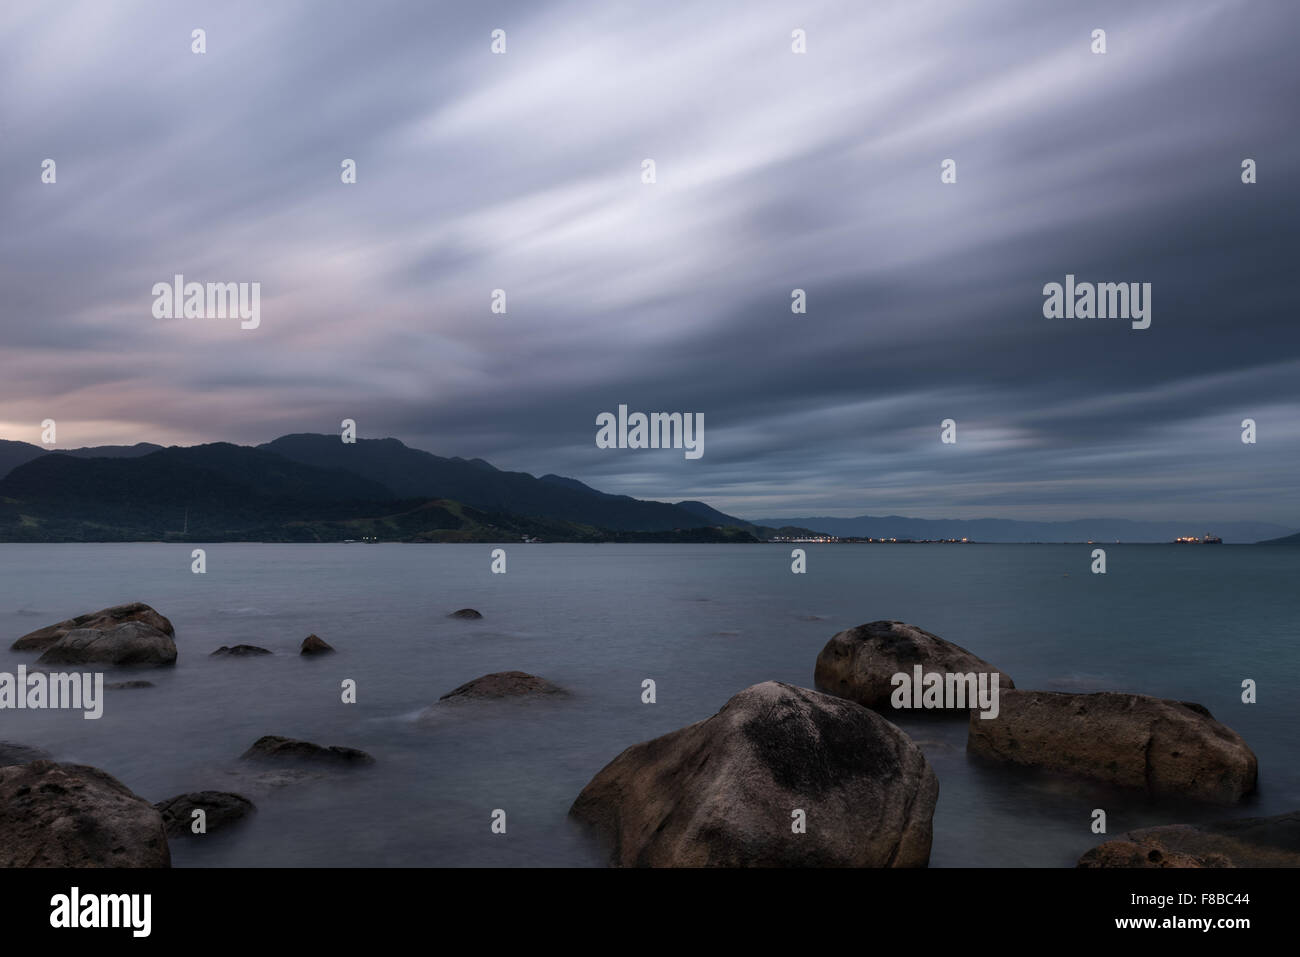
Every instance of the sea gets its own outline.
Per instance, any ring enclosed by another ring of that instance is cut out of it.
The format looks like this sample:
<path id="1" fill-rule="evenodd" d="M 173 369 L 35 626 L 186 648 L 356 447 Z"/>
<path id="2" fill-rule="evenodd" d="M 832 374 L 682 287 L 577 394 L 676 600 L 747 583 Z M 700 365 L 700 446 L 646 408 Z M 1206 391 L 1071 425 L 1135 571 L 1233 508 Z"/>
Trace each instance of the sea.
<path id="1" fill-rule="evenodd" d="M 0 672 L 35 659 L 7 649 L 13 639 L 47 624 L 119 603 L 145 601 L 174 622 L 179 656 L 174 668 L 110 669 L 105 681 L 148 679 L 154 687 L 108 690 L 100 720 L 69 711 L 0 711 L 0 740 L 44 748 L 57 760 L 99 766 L 151 803 L 198 789 L 235 791 L 251 797 L 259 811 L 238 826 L 171 841 L 174 867 L 348 866 L 603 866 L 604 855 L 566 813 L 583 786 L 625 748 L 713 715 L 737 691 L 769 679 L 812 688 L 815 657 L 837 631 L 881 618 L 910 622 L 972 651 L 1012 677 L 1019 688 L 1079 692 L 1116 689 L 1199 703 L 1244 737 L 1259 758 L 1259 791 L 1228 809 L 1154 800 L 1084 782 L 994 766 L 965 754 L 966 720 L 916 717 L 897 721 L 922 748 L 939 779 L 931 867 L 1068 867 L 1095 844 L 1135 827 L 1277 814 L 1300 807 L 1300 588 L 1300 548 L 1239 545 L 1108 545 L 1105 574 L 1092 574 L 1094 545 L 806 544 L 807 573 L 791 573 L 791 545 L 141 544 L 0 544 Z M 239 760 L 242 752 L 267 733 L 363 749 L 377 760 L 370 766 L 301 778 Z M 438 704 L 440 696 L 482 674 L 511 670 L 537 674 L 571 691 L 568 697 Z M 221 645 L 256 644 L 275 654 L 251 658 L 209 657 Z M 303 659 L 297 648 L 313 632 L 338 649 L 335 655 Z M 192 549 L 206 550 L 206 573 L 192 573 Z M 480 621 L 447 617 L 464 606 L 481 611 Z M 1106 811 L 1107 834 L 1092 833 L 1097 808 Z M 506 550 L 506 573 L 492 573 L 496 548 Z M 1256 683 L 1256 703 L 1241 700 L 1247 679 Z M 655 703 L 642 701 L 645 680 L 654 681 Z M 356 703 L 344 703 L 342 687 L 355 682 Z"/>

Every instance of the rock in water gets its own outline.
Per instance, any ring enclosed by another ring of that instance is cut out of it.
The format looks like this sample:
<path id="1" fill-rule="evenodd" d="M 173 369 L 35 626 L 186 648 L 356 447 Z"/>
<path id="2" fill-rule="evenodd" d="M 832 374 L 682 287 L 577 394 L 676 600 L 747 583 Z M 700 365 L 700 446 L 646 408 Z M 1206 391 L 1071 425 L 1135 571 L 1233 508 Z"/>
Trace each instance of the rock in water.
<path id="1" fill-rule="evenodd" d="M 103 686 L 107 689 L 137 689 L 141 688 L 154 687 L 153 682 L 142 680 L 129 680 L 120 682 L 110 683 Z"/>
<path id="2" fill-rule="evenodd" d="M 0 741 L 0 766 L 24 764 L 39 760 L 49 759 L 51 755 L 42 749 L 11 742 Z"/>
<path id="3" fill-rule="evenodd" d="M 161 815 L 168 837 L 180 837 L 193 835 L 194 811 L 199 808 L 204 811 L 206 832 L 210 833 L 242 819 L 257 810 L 253 802 L 238 794 L 218 791 L 202 791 L 180 795 L 154 805 Z"/>
<path id="4" fill-rule="evenodd" d="M 1035 691 L 1002 691 L 999 715 L 989 720 L 971 712 L 967 752 L 994 760 L 1096 779 L 1118 786 L 1145 790 L 1152 795 L 1177 796 L 1222 803 L 1233 803 L 1256 788 L 1257 758 L 1241 737 L 1218 721 L 1201 705 L 1134 694 L 1110 692 L 1075 694 Z"/>
<path id="5" fill-rule="evenodd" d="M 304 741 L 269 735 L 258 739 L 240 758 L 252 760 L 282 759 L 348 765 L 366 765 L 374 763 L 374 758 L 365 752 L 357 749 L 336 746 L 326 747 Z"/>
<path id="6" fill-rule="evenodd" d="M 1300 810 L 1268 818 L 1247 818 L 1200 825 L 1169 825 L 1134 830 L 1091 849 L 1080 858 L 1077 867 L 1084 868 L 1125 867 L 1157 868 L 1184 867 L 1212 868 L 1217 867 L 1300 867 Z"/>
<path id="7" fill-rule="evenodd" d="M 142 621 L 133 620 L 105 628 L 83 628 L 70 631 L 48 648 L 38 659 L 39 664 L 109 664 L 118 666 L 139 665 L 173 665 L 177 656 L 177 649 L 171 636 Z"/>
<path id="8" fill-rule="evenodd" d="M 301 644 L 300 654 L 308 656 L 335 652 L 334 648 L 323 640 L 314 634 L 310 634 Z"/>
<path id="9" fill-rule="evenodd" d="M 564 689 L 540 677 L 518 671 L 488 674 L 468 682 L 441 696 L 440 701 L 533 696 L 544 695 L 564 695 L 568 693 Z"/>
<path id="10" fill-rule="evenodd" d="M 25 635 L 13 643 L 12 651 L 43 651 L 63 638 L 68 632 L 80 629 L 105 629 L 129 621 L 139 621 L 174 639 L 174 630 L 170 621 L 146 604 L 137 602 L 107 608 L 54 624 Z"/>
<path id="11" fill-rule="evenodd" d="M 448 617 L 463 619 L 480 619 L 484 616 L 475 609 L 469 608 L 464 608 L 451 613 Z"/>
<path id="12" fill-rule="evenodd" d="M 921 752 L 903 732 L 876 713 L 847 700 L 776 682 L 764 682 L 734 695 L 715 716 L 624 751 L 592 779 L 575 801 L 569 814 L 588 825 L 609 849 L 611 864 L 623 866 L 820 866 L 919 867 L 928 864 L 938 780 Z M 796 833 L 800 820 L 799 810 L 807 833 Z"/>
<path id="13" fill-rule="evenodd" d="M 273 654 L 269 650 L 256 646 L 244 644 L 233 646 L 222 646 L 209 655 L 215 657 L 219 656 L 246 657 L 268 655 Z"/>
<path id="14" fill-rule="evenodd" d="M 92 767 L 40 760 L 27 764 L 0 768 L 0 867 L 170 867 L 170 856 L 162 818 L 156 809 L 105 772 Z"/>
<path id="15" fill-rule="evenodd" d="M 896 621 L 875 621 L 835 634 L 818 655 L 814 675 L 815 686 L 821 691 L 851 700 L 886 714 L 895 712 L 890 700 L 894 690 L 893 675 L 903 673 L 912 677 L 915 666 L 920 665 L 924 673 L 957 674 L 999 673 L 999 690 L 1014 688 L 1013 680 L 997 668 L 963 648 L 910 624 Z M 955 716 L 964 716 L 967 709 L 950 709 Z"/>

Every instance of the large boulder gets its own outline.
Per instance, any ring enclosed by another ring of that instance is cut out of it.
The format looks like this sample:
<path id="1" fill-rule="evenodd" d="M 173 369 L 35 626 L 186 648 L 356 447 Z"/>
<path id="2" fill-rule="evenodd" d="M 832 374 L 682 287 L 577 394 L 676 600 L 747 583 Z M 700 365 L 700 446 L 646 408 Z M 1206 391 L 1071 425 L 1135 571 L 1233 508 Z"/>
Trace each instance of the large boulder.
<path id="1" fill-rule="evenodd" d="M 358 749 L 336 746 L 324 747 L 311 742 L 269 735 L 258 739 L 240 758 L 248 760 L 284 760 L 343 765 L 366 765 L 374 763 L 374 757 Z"/>
<path id="2" fill-rule="evenodd" d="M 894 712 L 891 697 L 895 688 L 892 677 L 900 672 L 912 677 L 917 666 L 926 674 L 998 674 L 999 689 L 1015 688 L 1011 678 L 994 666 L 961 647 L 913 625 L 902 622 L 881 620 L 851 628 L 834 635 L 818 655 L 814 675 L 815 686 L 821 691 L 851 700 L 883 713 Z M 954 716 L 965 716 L 968 707 L 960 709 L 946 709 Z"/>
<path id="3" fill-rule="evenodd" d="M 530 697 L 568 694 L 564 689 L 540 677 L 519 671 L 510 671 L 485 675 L 464 684 L 441 696 L 439 700 L 448 702 L 468 700 Z"/>
<path id="4" fill-rule="evenodd" d="M 257 809 L 253 802 L 239 794 L 219 791 L 202 791 L 179 795 L 154 805 L 162 816 L 167 835 L 171 837 L 193 836 L 194 810 L 203 810 L 206 833 L 210 833 L 243 819 Z"/>
<path id="5" fill-rule="evenodd" d="M 1091 778 L 1122 787 L 1141 789 L 1154 796 L 1175 796 L 1220 803 L 1233 803 L 1256 788 L 1257 758 L 1241 737 L 1218 721 L 1201 705 L 1136 694 L 1109 692 L 1081 694 L 1012 690 L 1001 693 L 999 715 L 990 719 L 971 712 L 967 747 L 969 753 L 992 760 Z"/>
<path id="6" fill-rule="evenodd" d="M 104 771 L 92 767 L 41 760 L 26 764 L 0 767 L 0 867 L 170 867 L 170 855 L 162 818 L 155 808 Z"/>
<path id="7" fill-rule="evenodd" d="M 38 659 L 39 664 L 99 664 L 119 666 L 148 665 L 173 665 L 178 654 L 172 636 L 143 621 L 132 620 L 103 628 L 83 628 L 70 631 L 47 648 Z"/>
<path id="8" fill-rule="evenodd" d="M 1077 867 L 1084 868 L 1127 867 L 1156 868 L 1183 867 L 1207 868 L 1222 867 L 1300 867 L 1300 810 L 1268 818 L 1248 818 L 1198 825 L 1167 825 L 1134 830 L 1091 849 L 1080 858 Z"/>
<path id="9" fill-rule="evenodd" d="M 146 604 L 136 602 L 121 605 L 86 614 L 39 629 L 17 639 L 11 647 L 16 651 L 43 651 L 57 642 L 70 632 L 79 629 L 105 629 L 130 621 L 139 621 L 174 638 L 174 629 L 170 621 Z"/>
<path id="10" fill-rule="evenodd" d="M 928 864 L 938 780 L 921 752 L 902 731 L 875 713 L 852 702 L 779 682 L 764 682 L 734 695 L 715 716 L 625 750 L 591 780 L 573 804 L 569 814 L 588 826 L 609 851 L 610 864 L 622 866 L 831 866 L 916 867 Z M 806 832 L 797 833 L 801 810 Z"/>

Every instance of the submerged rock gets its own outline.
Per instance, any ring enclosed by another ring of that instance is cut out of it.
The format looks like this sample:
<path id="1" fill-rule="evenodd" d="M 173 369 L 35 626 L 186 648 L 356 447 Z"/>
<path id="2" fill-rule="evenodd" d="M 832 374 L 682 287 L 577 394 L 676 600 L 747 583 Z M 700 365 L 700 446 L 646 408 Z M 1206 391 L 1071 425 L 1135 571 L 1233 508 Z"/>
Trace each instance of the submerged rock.
<path id="1" fill-rule="evenodd" d="M 119 666 L 146 665 L 159 666 L 175 664 L 177 649 L 171 636 L 147 623 L 133 620 L 105 628 L 84 628 L 70 631 L 48 648 L 37 660 L 39 664 L 103 664 Z"/>
<path id="2" fill-rule="evenodd" d="M 715 716 L 625 750 L 591 780 L 575 801 L 569 814 L 588 826 L 609 851 L 611 864 L 622 866 L 820 866 L 919 867 L 928 864 L 938 781 L 922 753 L 903 732 L 879 715 L 851 701 L 777 682 L 764 682 L 734 695 Z"/>
<path id="3" fill-rule="evenodd" d="M 222 646 L 210 654 L 211 657 L 246 657 L 268 655 L 273 654 L 269 650 L 256 646 L 241 644 L 234 646 Z"/>
<path id="4" fill-rule="evenodd" d="M 851 700 L 885 714 L 895 712 L 890 699 L 895 687 L 892 680 L 894 674 L 903 673 L 912 678 L 916 666 L 921 666 L 924 674 L 999 674 L 999 690 L 1015 688 L 1011 678 L 994 666 L 961 647 L 913 625 L 897 621 L 881 620 L 851 628 L 834 635 L 818 655 L 814 673 L 815 686 L 821 691 Z M 973 704 L 961 709 L 945 709 L 954 716 L 964 716 Z"/>
<path id="5" fill-rule="evenodd" d="M 12 742 L 0 741 L 0 766 L 16 765 L 29 763 L 36 760 L 45 760 L 51 757 L 50 753 L 42 749 Z"/>
<path id="6" fill-rule="evenodd" d="M 540 677 L 519 671 L 486 674 L 462 685 L 440 697 L 439 701 L 450 701 L 555 695 L 568 695 L 566 690 Z"/>
<path id="7" fill-rule="evenodd" d="M 1095 779 L 1117 786 L 1144 790 L 1150 794 L 1226 803 L 1235 802 L 1256 788 L 1257 758 L 1239 735 L 1219 722 L 1202 705 L 1141 695 L 1112 692 L 1074 694 L 1038 691 L 1002 691 L 998 716 L 990 720 L 971 713 L 967 746 L 968 752 L 988 759 Z"/>
<path id="8" fill-rule="evenodd" d="M 170 867 L 170 855 L 162 818 L 155 808 L 104 771 L 93 767 L 40 760 L 27 764 L 0 768 L 0 867 Z"/>
<path id="9" fill-rule="evenodd" d="M 195 819 L 193 813 L 197 808 L 204 811 L 206 832 L 210 833 L 236 822 L 256 811 L 256 806 L 249 800 L 241 795 L 230 792 L 214 791 L 200 791 L 180 795 L 153 805 L 161 814 L 168 837 L 194 836 L 193 826 Z"/>
<path id="10" fill-rule="evenodd" d="M 1080 858 L 1077 867 L 1084 868 L 1125 867 L 1159 868 L 1180 867 L 1212 868 L 1217 867 L 1300 867 L 1300 811 L 1291 812 L 1268 818 L 1246 818 L 1199 825 L 1167 825 L 1134 830 L 1091 849 Z"/>
<path id="11" fill-rule="evenodd" d="M 135 602 L 112 607 L 86 614 L 39 629 L 21 637 L 12 644 L 12 651 L 43 651 L 53 645 L 72 631 L 80 629 L 106 629 L 130 621 L 138 621 L 174 639 L 174 629 L 170 621 L 146 604 Z"/>
<path id="12" fill-rule="evenodd" d="M 308 656 L 335 652 L 334 648 L 323 640 L 314 634 L 310 634 L 302 643 L 299 654 Z"/>
<path id="13" fill-rule="evenodd" d="M 248 760 L 293 760 L 344 765 L 367 765 L 375 763 L 372 756 L 361 750 L 345 747 L 334 746 L 326 747 L 310 742 L 269 735 L 258 739 L 240 758 Z"/>
<path id="14" fill-rule="evenodd" d="M 464 608 L 448 614 L 448 617 L 463 619 L 480 619 L 484 616 L 475 609 L 469 608 Z"/>
<path id="15" fill-rule="evenodd" d="M 141 688 L 154 687 L 154 683 L 146 680 L 129 680 L 120 682 L 111 683 L 104 686 L 107 689 L 137 689 Z"/>

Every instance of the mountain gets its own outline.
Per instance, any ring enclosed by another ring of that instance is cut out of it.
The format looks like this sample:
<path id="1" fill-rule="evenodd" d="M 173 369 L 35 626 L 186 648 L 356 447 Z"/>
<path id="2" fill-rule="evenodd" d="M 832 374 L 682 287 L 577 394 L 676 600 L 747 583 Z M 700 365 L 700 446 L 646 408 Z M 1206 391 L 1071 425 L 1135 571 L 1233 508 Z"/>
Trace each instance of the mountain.
<path id="1" fill-rule="evenodd" d="M 754 542 L 756 537 L 739 528 L 710 529 L 684 511 L 673 528 L 609 529 L 594 522 L 512 514 L 505 509 L 479 508 L 438 495 L 399 495 L 386 484 L 348 470 L 303 463 L 262 448 L 217 443 L 186 448 L 173 447 L 140 454 L 89 457 L 34 449 L 35 454 L 0 480 L 0 541 L 287 541 L 320 542 L 369 539 L 420 542 L 503 542 L 530 538 L 554 541 Z M 579 495 L 594 514 L 612 503 L 628 515 L 641 505 L 655 505 L 654 516 L 673 507 L 564 486 L 547 484 L 565 496 Z M 502 473 L 480 460 L 436 460 L 456 476 L 466 469 L 487 481 L 518 482 L 518 473 Z M 383 444 L 369 460 L 381 472 L 395 453 L 400 466 L 412 450 Z M 396 473 L 383 473 L 405 492 L 412 487 Z"/>
<path id="2" fill-rule="evenodd" d="M 98 457 L 133 457 L 147 455 L 164 447 L 150 443 L 141 443 L 131 446 L 108 446 L 90 447 L 67 450 L 52 450 L 28 443 L 0 439 L 0 479 L 15 468 L 39 456 L 47 454 L 62 454 L 85 458 Z"/>
<path id="3" fill-rule="evenodd" d="M 1269 545 L 1300 545 L 1300 532 L 1282 537 L 1257 542 L 1258 544 Z"/>
<path id="4" fill-rule="evenodd" d="M 1244 521 L 1211 523 L 1211 527 L 1176 521 L 1148 521 L 1100 518 L 1057 522 L 1036 522 L 996 519 L 959 520 L 932 520 L 890 516 L 864 516 L 850 518 L 822 517 L 760 520 L 761 526 L 792 525 L 815 528 L 839 537 L 858 537 L 924 539 L 968 538 L 974 541 L 1003 543 L 1024 542 L 1171 542 L 1178 536 L 1213 534 L 1222 538 L 1225 543 L 1253 543 L 1263 538 L 1284 534 L 1293 530 L 1270 523 Z"/>
<path id="5" fill-rule="evenodd" d="M 697 527 L 703 524 L 698 515 L 674 505 L 600 492 L 576 480 L 548 474 L 540 479 L 528 473 L 502 471 L 481 460 L 442 457 L 408 447 L 396 439 L 361 439 L 345 445 L 337 435 L 293 434 L 257 447 L 296 462 L 322 468 L 343 469 L 386 486 L 399 498 L 449 498 L 482 510 L 580 523 L 620 531 L 667 531 Z M 723 516 L 726 521 L 706 523 L 745 526 L 741 520 Z"/>

